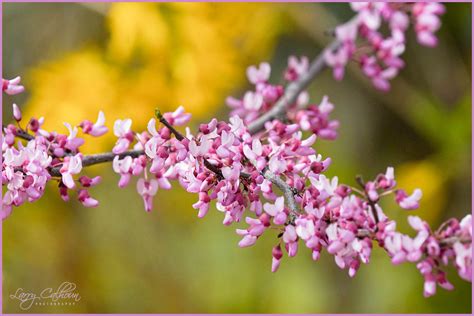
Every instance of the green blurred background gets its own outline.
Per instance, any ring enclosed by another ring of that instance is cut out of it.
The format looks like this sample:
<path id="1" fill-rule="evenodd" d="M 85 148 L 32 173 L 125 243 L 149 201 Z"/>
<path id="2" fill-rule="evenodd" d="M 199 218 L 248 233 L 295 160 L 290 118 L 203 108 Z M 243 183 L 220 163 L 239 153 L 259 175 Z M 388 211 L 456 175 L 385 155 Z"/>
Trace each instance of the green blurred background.
<path id="1" fill-rule="evenodd" d="M 268 233 L 252 248 L 240 249 L 234 229 L 222 225 L 222 214 L 214 209 L 203 219 L 198 219 L 191 205 L 197 199 L 176 185 L 172 191 L 159 191 L 153 212 L 146 213 L 133 183 L 126 189 L 117 188 L 118 177 L 109 165 L 88 168 L 86 173 L 103 175 L 103 183 L 90 191 L 101 203 L 97 209 L 86 209 L 76 202 L 64 203 L 53 184 L 40 201 L 20 207 L 3 224 L 3 310 L 9 313 L 21 312 L 17 303 L 8 298 L 20 287 L 37 292 L 46 287 L 55 287 L 64 281 L 76 282 L 82 300 L 75 306 L 34 307 L 27 312 L 72 313 L 437 313 L 471 313 L 471 284 L 460 280 L 453 269 L 448 274 L 457 288 L 451 292 L 440 289 L 435 297 L 427 299 L 422 296 L 423 279 L 412 263 L 393 266 L 383 251 L 375 250 L 369 266 L 363 265 L 354 280 L 336 267 L 332 258 L 325 254 L 316 264 L 303 246 L 295 259 L 284 259 L 277 274 L 270 273 L 271 249 L 276 237 Z M 227 95 L 240 96 L 249 86 L 245 80 L 245 67 L 268 59 L 273 66 L 272 78 L 279 82 L 289 54 L 315 56 L 330 40 L 326 32 L 352 15 L 347 4 L 152 4 L 148 3 L 30 4 L 5 3 L 3 7 L 3 60 L 4 78 L 22 75 L 27 91 L 22 95 L 4 98 L 3 118 L 11 117 L 11 103 L 20 104 L 25 118 L 45 116 L 47 128 L 66 132 L 62 122 L 78 123 L 86 118 L 95 120 L 98 110 L 105 110 L 109 129 L 116 118 L 132 117 L 135 129 L 143 128 L 157 106 L 166 111 L 183 104 L 193 115 L 192 127 L 215 116 L 224 119 L 228 111 L 223 101 Z M 405 59 L 408 65 L 395 80 L 389 93 L 376 92 L 353 64 L 342 83 L 336 83 L 328 70 L 315 79 L 309 90 L 315 103 L 327 94 L 336 106 L 334 117 L 341 121 L 340 136 L 336 142 L 318 141 L 317 152 L 334 159 L 328 175 L 338 175 L 341 181 L 353 184 L 356 173 L 371 177 L 393 165 L 401 188 L 423 188 L 424 195 L 420 209 L 412 213 L 424 217 L 433 227 L 452 216 L 461 217 L 471 210 L 471 4 L 448 4 L 437 49 L 419 47 L 410 31 Z M 386 214 L 398 220 L 401 231 L 410 232 L 406 224 L 407 213 L 386 202 Z M 88 153 L 109 150 L 115 138 L 109 133 L 102 141 L 91 141 L 84 150 Z"/>

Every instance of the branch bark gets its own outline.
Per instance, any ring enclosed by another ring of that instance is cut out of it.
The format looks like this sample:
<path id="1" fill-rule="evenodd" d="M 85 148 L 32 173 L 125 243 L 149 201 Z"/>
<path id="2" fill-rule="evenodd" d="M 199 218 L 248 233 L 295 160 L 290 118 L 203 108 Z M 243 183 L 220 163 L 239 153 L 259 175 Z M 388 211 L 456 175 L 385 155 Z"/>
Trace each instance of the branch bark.
<path id="1" fill-rule="evenodd" d="M 131 150 L 118 155 L 111 152 L 102 153 L 98 154 L 93 154 L 84 156 L 82 162 L 82 166 L 84 167 L 111 161 L 117 156 L 121 159 L 125 158 L 125 157 L 129 156 L 133 158 L 139 157 L 139 156 L 144 154 L 144 150 Z M 60 167 L 51 168 L 50 173 L 53 176 L 61 176 Z"/>
<path id="2" fill-rule="evenodd" d="M 293 214 L 294 215 L 300 213 L 299 209 L 295 200 L 294 193 L 292 187 L 290 186 L 280 177 L 271 172 L 267 167 L 262 173 L 263 176 L 271 182 L 283 192 L 285 199 L 285 201 L 288 207 Z"/>

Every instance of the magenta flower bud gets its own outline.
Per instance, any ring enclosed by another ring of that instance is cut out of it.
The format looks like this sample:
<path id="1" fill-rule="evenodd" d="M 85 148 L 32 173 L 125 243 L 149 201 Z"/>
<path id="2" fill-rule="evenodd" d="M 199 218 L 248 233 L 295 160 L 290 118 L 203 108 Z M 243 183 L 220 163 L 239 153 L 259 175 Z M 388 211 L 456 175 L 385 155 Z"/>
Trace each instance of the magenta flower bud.
<path id="1" fill-rule="evenodd" d="M 33 132 L 37 132 L 40 126 L 40 124 L 38 120 L 34 118 L 32 118 L 29 123 L 28 125 L 30 130 Z"/>
<path id="2" fill-rule="evenodd" d="M 54 155 L 58 157 L 62 157 L 66 154 L 65 153 L 64 149 L 60 147 L 56 147 L 53 151 Z"/>
<path id="3" fill-rule="evenodd" d="M 274 247 L 273 246 L 272 252 L 272 256 L 277 259 L 278 259 L 278 260 L 282 258 L 283 254 L 282 250 L 281 249 L 280 244 L 279 244 Z"/>
<path id="4" fill-rule="evenodd" d="M 62 197 L 62 200 L 66 202 L 69 201 L 68 188 L 64 185 L 61 183 L 59 188 L 61 199 Z"/>
<path id="5" fill-rule="evenodd" d="M 34 182 L 34 178 L 31 175 L 27 175 L 24 179 L 23 183 L 23 187 L 26 188 L 30 187 Z"/>
<path id="6" fill-rule="evenodd" d="M 91 187 L 99 183 L 101 179 L 100 175 L 93 178 L 90 178 L 86 176 L 81 176 L 79 179 L 79 181 L 83 187 Z"/>

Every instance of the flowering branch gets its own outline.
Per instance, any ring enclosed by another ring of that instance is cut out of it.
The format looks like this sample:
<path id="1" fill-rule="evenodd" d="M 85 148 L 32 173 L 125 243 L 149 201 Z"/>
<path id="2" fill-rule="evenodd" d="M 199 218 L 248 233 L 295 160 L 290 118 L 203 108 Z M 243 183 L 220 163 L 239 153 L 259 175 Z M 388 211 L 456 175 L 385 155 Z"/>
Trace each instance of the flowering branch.
<path id="1" fill-rule="evenodd" d="M 290 57 L 284 75 L 288 88 L 269 83 L 271 68 L 267 62 L 247 68 L 247 76 L 254 89 L 245 93 L 242 98 L 228 98 L 227 103 L 232 109 L 228 122 L 215 119 L 199 126 L 198 132 L 193 135 L 189 127 L 184 136 L 175 127 L 187 125 L 191 116 L 181 107 L 170 113 L 156 112 L 149 122 L 146 131 L 136 132 L 131 129 L 132 119 L 115 120 L 113 130 L 117 140 L 111 152 L 84 156 L 80 151 L 85 139 L 78 137 L 79 128 L 85 134 L 98 138 L 107 132 L 104 113 L 100 112 L 95 123 L 85 120 L 75 127 L 65 122 L 69 135 L 42 130 L 44 119 L 31 119 L 23 130 L 21 110 L 13 104 L 13 116 L 17 123 L 2 127 L 2 184 L 7 187 L 2 202 L 2 218 L 9 216 L 13 208 L 38 199 L 43 195 L 46 183 L 54 178 L 59 184 L 59 192 L 64 201 L 68 201 L 70 192 L 76 191 L 78 200 L 86 207 L 96 207 L 99 202 L 89 195 L 88 189 L 101 181 L 100 176 L 76 178 L 86 166 L 112 161 L 113 170 L 120 175 L 118 186 L 122 188 L 128 185 L 133 177 L 138 177 L 136 188 L 142 197 L 146 211 L 153 210 L 153 198 L 159 189 L 171 189 L 171 180 L 176 180 L 185 190 L 198 196 L 198 201 L 193 206 L 201 218 L 208 213 L 211 201 L 215 201 L 217 210 L 224 214 L 223 224 L 227 225 L 244 220 L 249 227 L 235 230 L 241 237 L 239 247 L 252 246 L 266 231 L 278 230 L 278 240 L 272 252 L 272 271 L 278 270 L 285 248 L 289 257 L 296 256 L 300 242 L 310 250 L 315 261 L 323 249 L 334 256 L 336 264 L 354 276 L 362 263 L 368 264 L 374 241 L 385 250 L 395 265 L 404 262 L 416 263 L 425 280 L 425 296 L 434 295 L 437 285 L 452 290 L 441 265 L 454 264 L 461 278 L 471 281 L 472 220 L 470 214 L 461 220 L 451 219 L 434 231 L 418 217 L 409 216 L 408 221 L 417 234 L 414 238 L 396 231 L 396 223 L 387 217 L 378 201 L 391 195 L 402 209 L 417 209 L 423 193 L 417 188 L 411 195 L 397 188 L 393 168 L 389 167 L 372 181 L 364 182 L 361 177 L 356 178 L 361 190 L 339 183 L 337 177 L 327 178 L 324 174 L 332 161 L 317 154 L 313 146 L 317 139 L 335 140 L 339 122 L 330 118 L 334 107 L 325 96 L 319 104 L 310 103 L 305 87 L 327 66 L 331 66 L 336 80 L 342 79 L 345 65 L 351 60 L 356 61 L 378 90 L 388 90 L 390 81 L 404 65 L 400 57 L 404 50 L 405 34 L 411 18 L 420 43 L 431 46 L 435 41 L 434 33 L 439 27 L 439 17 L 444 9 L 440 4 L 400 4 L 371 2 L 351 4 L 357 14 L 352 20 L 334 29 L 336 39 L 310 64 L 307 58 Z M 23 91 L 18 78 L 3 81 L 3 92 L 13 94 Z M 379 30 L 384 22 L 391 33 L 387 37 Z M 303 139 L 303 132 L 309 132 L 310 136 Z M 275 191 L 275 187 L 283 193 L 280 197 Z"/>
<path id="2" fill-rule="evenodd" d="M 340 40 L 335 40 L 325 48 L 322 53 L 317 56 L 311 63 L 307 71 L 298 76 L 298 79 L 290 83 L 287 87 L 284 94 L 272 108 L 270 111 L 266 112 L 256 120 L 250 123 L 248 128 L 250 133 L 254 134 L 264 129 L 265 123 L 271 120 L 284 118 L 287 111 L 288 107 L 296 102 L 298 97 L 308 86 L 315 78 L 320 73 L 328 66 L 325 59 L 325 53 L 327 50 L 332 51 L 341 45 Z"/>

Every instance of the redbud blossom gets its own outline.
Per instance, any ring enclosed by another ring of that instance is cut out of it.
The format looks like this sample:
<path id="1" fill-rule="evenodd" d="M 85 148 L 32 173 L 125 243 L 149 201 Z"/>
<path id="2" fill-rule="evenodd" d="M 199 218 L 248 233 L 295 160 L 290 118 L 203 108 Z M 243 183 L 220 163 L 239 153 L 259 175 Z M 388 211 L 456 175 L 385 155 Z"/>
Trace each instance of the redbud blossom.
<path id="1" fill-rule="evenodd" d="M 105 116 L 103 112 L 99 111 L 98 117 L 96 123 L 93 124 L 93 123 L 88 120 L 84 120 L 80 125 L 81 126 L 84 133 L 97 137 L 104 135 L 108 130 L 108 128 L 104 125 L 105 121 Z"/>
<path id="2" fill-rule="evenodd" d="M 24 92 L 24 88 L 21 84 L 20 86 L 21 76 L 14 77 L 16 78 L 10 80 L 2 79 L 2 91 L 9 95 L 15 95 Z"/>

